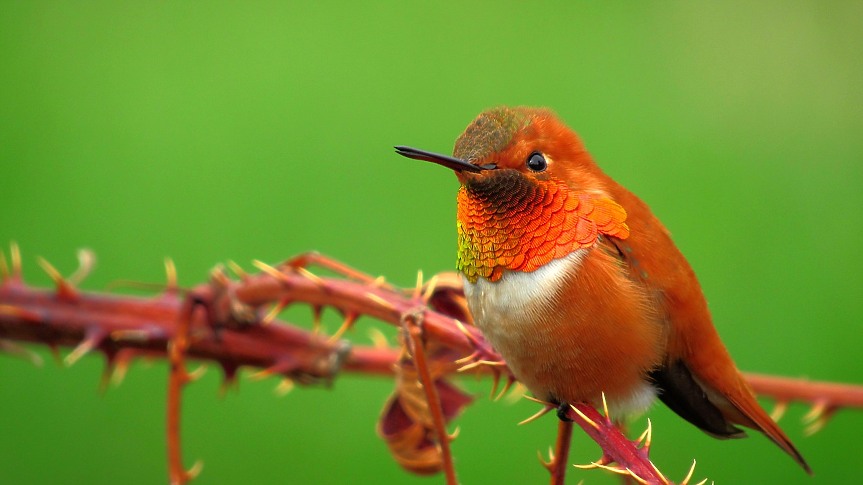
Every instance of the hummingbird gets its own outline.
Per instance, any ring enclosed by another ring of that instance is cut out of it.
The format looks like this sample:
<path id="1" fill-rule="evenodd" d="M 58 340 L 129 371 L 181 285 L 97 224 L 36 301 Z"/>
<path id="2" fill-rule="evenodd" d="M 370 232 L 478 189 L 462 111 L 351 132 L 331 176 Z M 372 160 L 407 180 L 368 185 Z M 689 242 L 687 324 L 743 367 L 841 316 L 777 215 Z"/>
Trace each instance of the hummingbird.
<path id="1" fill-rule="evenodd" d="M 808 464 L 786 435 L 759 404 L 718 335 L 697 277 L 666 229 L 645 202 L 604 173 L 588 153 L 579 137 L 547 108 L 499 107 L 482 112 L 456 140 L 452 156 L 397 145 L 395 152 L 409 158 L 427 161 L 452 169 L 461 185 L 457 197 L 457 268 L 462 276 L 467 304 L 474 321 L 491 345 L 503 356 L 514 376 L 537 398 L 562 407 L 572 403 L 601 404 L 604 395 L 613 412 L 629 415 L 643 413 L 658 398 L 677 414 L 716 439 L 747 437 L 740 425 L 763 433 L 811 474 Z"/>

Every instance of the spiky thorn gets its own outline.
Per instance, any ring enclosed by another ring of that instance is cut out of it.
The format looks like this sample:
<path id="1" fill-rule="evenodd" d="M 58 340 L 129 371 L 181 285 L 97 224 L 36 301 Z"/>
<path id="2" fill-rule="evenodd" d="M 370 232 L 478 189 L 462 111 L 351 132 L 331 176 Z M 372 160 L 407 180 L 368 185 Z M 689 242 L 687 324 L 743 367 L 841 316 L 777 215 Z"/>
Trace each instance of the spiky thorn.
<path id="1" fill-rule="evenodd" d="M 174 262 L 170 257 L 166 257 L 164 260 L 166 279 L 166 284 L 164 292 L 167 295 L 176 295 L 179 291 L 177 270 Z"/>
<path id="2" fill-rule="evenodd" d="M 59 299 L 65 301 L 76 301 L 78 297 L 78 292 L 59 272 L 46 260 L 44 258 L 38 257 L 37 262 L 54 282 L 56 286 L 56 294 Z"/>
<path id="3" fill-rule="evenodd" d="M 279 385 L 274 389 L 274 393 L 278 396 L 281 397 L 285 396 L 291 392 L 294 388 L 295 384 L 293 380 L 289 378 L 283 378 Z"/>
<path id="4" fill-rule="evenodd" d="M 402 323 L 406 338 L 406 345 L 409 349 L 421 384 L 424 391 L 440 451 L 443 469 L 447 485 L 457 485 L 457 480 L 451 452 L 449 444 L 456 434 L 450 435 L 446 430 L 446 422 L 440 398 L 425 355 L 423 329 L 422 330 L 423 311 L 409 312 L 402 316 Z"/>
<path id="5" fill-rule="evenodd" d="M 77 256 L 79 265 L 75 272 L 68 278 L 68 282 L 74 287 L 79 286 L 93 270 L 96 265 L 96 255 L 92 250 L 85 248 L 77 251 Z"/>
<path id="6" fill-rule="evenodd" d="M 685 478 L 679 485 L 688 485 L 693 476 L 696 465 L 696 461 L 694 460 Z M 706 478 L 694 485 L 703 485 L 707 482 L 708 478 Z"/>
<path id="7" fill-rule="evenodd" d="M 0 286 L 6 283 L 6 281 L 11 277 L 9 267 L 6 260 L 5 253 L 0 249 Z"/>
<path id="8" fill-rule="evenodd" d="M 76 363 L 79 359 L 100 345 L 106 339 L 106 334 L 103 329 L 96 327 L 91 327 L 86 332 L 84 337 L 77 347 L 74 348 L 71 353 L 67 355 L 63 362 L 66 367 L 70 367 Z"/>
<path id="9" fill-rule="evenodd" d="M 226 264 L 229 269 L 243 282 L 248 281 L 249 275 L 244 269 L 235 262 L 229 259 Z"/>
<path id="10" fill-rule="evenodd" d="M 265 316 L 265 317 L 261 319 L 259 323 L 262 325 L 267 325 L 271 323 L 293 300 L 285 296 L 280 299 Z"/>
<path id="11" fill-rule="evenodd" d="M 825 427 L 837 410 L 838 408 L 825 402 L 819 402 L 814 405 L 807 414 L 802 417 L 802 422 L 809 425 L 804 430 L 804 435 L 809 436 L 813 435 Z"/>
<path id="12" fill-rule="evenodd" d="M 252 264 L 259 269 L 265 273 L 271 276 L 287 285 L 291 285 L 292 281 L 289 277 L 280 271 L 276 268 L 258 260 L 253 260 Z"/>
<path id="13" fill-rule="evenodd" d="M 10 341 L 0 339 L 0 352 L 3 352 L 13 356 L 21 358 L 29 362 L 38 367 L 43 365 L 43 359 L 39 355 L 25 347 L 16 344 Z"/>
<path id="14" fill-rule="evenodd" d="M 329 343 L 333 343 L 339 340 L 347 331 L 352 329 L 355 323 L 359 316 L 359 313 L 348 311 L 344 316 L 344 320 L 342 324 L 339 328 L 328 340 Z"/>
<path id="15" fill-rule="evenodd" d="M 277 374 L 286 374 L 291 371 L 296 369 L 296 362 L 289 358 L 285 358 L 274 365 L 253 374 L 249 375 L 249 379 L 255 381 L 263 380 L 264 379 Z"/>
<path id="16" fill-rule="evenodd" d="M 423 292 L 423 274 L 422 270 L 418 270 L 417 275 L 416 283 L 412 295 L 412 300 L 419 300 Z"/>
<path id="17" fill-rule="evenodd" d="M 22 263 L 20 249 L 16 242 L 12 241 L 10 244 L 10 257 L 11 269 L 9 278 L 9 282 L 18 283 L 22 282 Z"/>
<path id="18" fill-rule="evenodd" d="M 296 270 L 305 269 L 313 265 L 327 269 L 347 278 L 376 287 L 391 290 L 395 288 L 386 283 L 383 276 L 374 277 L 351 267 L 334 259 L 323 255 L 317 252 L 312 251 L 297 256 L 288 260 L 279 266 L 286 267 Z"/>
<path id="19" fill-rule="evenodd" d="M 788 401 L 777 401 L 773 410 L 770 414 L 770 416 L 773 421 L 778 423 L 784 415 L 787 410 L 788 406 Z"/>

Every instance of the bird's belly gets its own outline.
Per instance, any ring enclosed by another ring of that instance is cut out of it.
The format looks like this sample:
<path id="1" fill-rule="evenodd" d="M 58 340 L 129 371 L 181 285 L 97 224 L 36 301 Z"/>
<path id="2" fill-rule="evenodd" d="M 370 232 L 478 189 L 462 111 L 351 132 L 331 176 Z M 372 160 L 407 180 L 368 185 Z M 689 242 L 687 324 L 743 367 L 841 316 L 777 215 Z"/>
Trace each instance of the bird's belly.
<path id="1" fill-rule="evenodd" d="M 590 322 L 594 319 L 578 315 L 579 309 L 570 305 L 561 305 L 561 293 L 581 267 L 591 249 L 583 249 L 551 262 L 532 272 L 505 271 L 500 279 L 493 283 L 481 277 L 473 284 L 465 279 L 465 293 L 474 321 L 494 348 L 504 357 L 513 374 L 539 399 L 562 402 L 598 402 L 603 392 L 610 396 L 609 403 L 618 412 L 628 413 L 640 412 L 649 406 L 655 398 L 655 389 L 643 379 L 644 370 L 630 366 L 620 366 L 608 361 L 621 357 L 603 350 L 613 345 L 608 332 L 596 331 Z M 631 375 L 607 375 L 609 371 Z M 613 380 L 615 385 L 606 385 Z"/>

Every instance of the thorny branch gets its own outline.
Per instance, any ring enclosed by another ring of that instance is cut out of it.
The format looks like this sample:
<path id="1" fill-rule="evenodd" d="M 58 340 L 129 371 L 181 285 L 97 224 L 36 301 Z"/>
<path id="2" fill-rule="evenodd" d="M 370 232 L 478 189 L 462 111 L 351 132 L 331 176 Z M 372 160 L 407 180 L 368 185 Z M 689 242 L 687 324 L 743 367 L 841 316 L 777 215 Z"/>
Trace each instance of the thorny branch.
<path id="1" fill-rule="evenodd" d="M 180 457 L 179 420 L 180 392 L 191 377 L 184 364 L 186 358 L 216 362 L 223 368 L 227 383 L 233 380 L 240 365 L 262 369 L 258 376 L 281 375 L 284 385 L 317 383 L 335 378 L 340 371 L 397 375 L 397 389 L 382 418 L 380 430 L 399 464 L 416 473 L 433 473 L 444 469 L 451 484 L 455 482 L 446 424 L 472 401 L 444 379 L 447 374 L 472 369 L 495 376 L 494 395 L 499 377 L 507 377 L 504 393 L 515 380 L 500 357 L 471 324 L 459 278 L 449 274 L 437 275 L 423 285 L 421 274 L 414 290 L 402 290 L 312 252 L 275 267 L 255 262 L 262 272 L 253 276 L 229 262 L 237 277 L 231 280 L 220 266 L 212 272 L 208 282 L 187 290 L 178 290 L 172 264 L 168 264 L 169 285 L 156 299 L 79 291 L 75 288 L 93 265 L 92 253 L 80 254 L 81 268 L 66 280 L 45 260 L 39 262 L 57 285 L 53 291 L 28 287 L 21 278 L 21 255 L 13 244 L 9 263 L 0 252 L 0 351 L 14 352 L 37 362 L 38 358 L 15 342 L 41 343 L 53 348 L 74 347 L 64 361 L 68 366 L 92 350 L 105 354 L 108 364 L 105 375 L 120 381 L 132 359 L 141 356 L 169 358 L 172 369 L 169 383 L 168 428 L 170 471 L 173 483 L 186 483 L 201 465 L 186 473 Z M 567 415 L 600 445 L 603 453 L 599 460 L 581 468 L 602 468 L 629 476 L 641 483 L 671 484 L 648 459 L 651 436 L 650 425 L 638 441 L 629 441 L 607 416 L 584 404 L 572 405 Z M 810 432 L 818 431 L 839 408 L 863 408 L 863 387 L 754 375 L 747 376 L 755 392 L 777 400 L 776 418 L 790 400 L 812 403 Z M 371 347 L 353 346 L 339 338 L 362 314 L 407 329 L 405 343 L 412 351 L 412 360 L 401 358 L 405 348 L 382 344 Z M 310 304 L 317 325 L 323 307 L 334 307 L 344 315 L 343 326 L 331 337 L 277 320 L 278 313 L 292 303 Z M 549 466 L 553 470 L 566 460 L 569 435 L 564 425 Z M 317 276 L 307 269 L 313 263 L 342 275 L 334 278 Z M 562 483 L 563 471 L 553 472 L 552 483 Z M 426 404 L 417 406 L 419 390 L 425 395 Z M 421 309 L 421 326 L 413 319 Z M 681 483 L 689 483 L 693 470 Z"/>

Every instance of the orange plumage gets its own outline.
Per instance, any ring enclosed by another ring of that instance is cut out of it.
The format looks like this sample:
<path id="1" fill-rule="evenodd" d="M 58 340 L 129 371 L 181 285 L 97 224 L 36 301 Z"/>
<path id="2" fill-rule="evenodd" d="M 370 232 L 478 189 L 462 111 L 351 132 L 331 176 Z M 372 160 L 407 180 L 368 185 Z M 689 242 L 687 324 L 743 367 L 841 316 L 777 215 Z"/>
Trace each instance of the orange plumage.
<path id="1" fill-rule="evenodd" d="M 645 409 L 656 395 L 675 412 L 716 438 L 730 438 L 746 436 L 735 424 L 761 431 L 809 472 L 809 467 L 788 438 L 760 406 L 716 333 L 704 296 L 693 271 L 664 228 L 645 203 L 601 171 L 584 148 L 579 138 L 548 110 L 528 108 L 496 108 L 482 113 L 456 141 L 453 157 L 397 146 L 404 156 L 435 162 L 455 170 L 462 187 L 458 194 L 459 269 L 464 275 L 467 302 L 474 320 L 516 375 L 538 398 L 558 403 L 585 402 L 598 403 L 603 392 L 611 405 L 625 412 Z"/>

